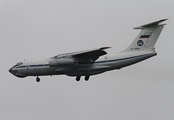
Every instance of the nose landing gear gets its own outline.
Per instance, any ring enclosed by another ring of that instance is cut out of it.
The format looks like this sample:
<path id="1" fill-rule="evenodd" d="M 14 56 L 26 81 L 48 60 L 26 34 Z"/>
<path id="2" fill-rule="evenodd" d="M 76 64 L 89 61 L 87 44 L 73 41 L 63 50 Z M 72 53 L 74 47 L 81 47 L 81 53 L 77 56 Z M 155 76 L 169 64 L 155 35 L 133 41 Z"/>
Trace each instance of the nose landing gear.
<path id="1" fill-rule="evenodd" d="M 40 82 L 40 79 L 37 75 L 36 80 L 36 82 Z"/>

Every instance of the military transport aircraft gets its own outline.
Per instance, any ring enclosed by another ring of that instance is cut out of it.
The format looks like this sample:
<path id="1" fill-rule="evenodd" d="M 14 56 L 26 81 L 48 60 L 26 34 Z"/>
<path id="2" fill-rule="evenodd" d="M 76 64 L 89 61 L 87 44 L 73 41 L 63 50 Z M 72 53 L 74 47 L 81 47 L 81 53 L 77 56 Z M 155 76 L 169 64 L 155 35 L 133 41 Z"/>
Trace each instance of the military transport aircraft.
<path id="1" fill-rule="evenodd" d="M 89 50 L 85 51 L 71 53 L 63 54 L 58 55 L 41 61 L 32 61 L 28 62 L 26 61 L 17 63 L 16 65 L 9 69 L 9 72 L 16 76 L 21 78 L 29 76 L 36 76 L 36 81 L 39 82 L 40 80 L 39 76 L 54 75 L 62 75 L 75 76 L 77 81 L 79 81 L 81 77 L 81 76 L 85 76 L 85 80 L 87 81 L 91 75 L 94 75 L 102 73 L 108 71 L 118 69 L 137 63 L 153 56 L 158 55 L 156 54 L 154 46 L 165 24 L 159 24 L 162 22 L 167 20 L 168 19 L 163 19 L 158 21 L 147 24 L 137 27 L 133 28 L 136 29 L 141 29 L 140 33 L 138 35 L 134 40 L 126 49 L 119 53 L 114 55 L 115 56 L 106 56 L 107 52 L 104 50 L 109 48 L 111 47 L 102 47 L 98 49 Z"/>

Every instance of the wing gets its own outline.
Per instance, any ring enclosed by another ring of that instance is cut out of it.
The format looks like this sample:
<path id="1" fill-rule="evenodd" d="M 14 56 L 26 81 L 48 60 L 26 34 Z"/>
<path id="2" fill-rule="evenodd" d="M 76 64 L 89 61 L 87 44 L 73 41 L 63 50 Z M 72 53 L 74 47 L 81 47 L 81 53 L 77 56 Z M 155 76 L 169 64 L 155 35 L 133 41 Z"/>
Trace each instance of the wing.
<path id="1" fill-rule="evenodd" d="M 100 56 L 107 54 L 107 52 L 103 50 L 110 48 L 111 47 L 103 47 L 101 48 L 92 50 L 77 52 L 71 53 L 61 54 L 57 56 L 54 57 L 52 57 L 57 59 L 62 58 L 73 58 L 79 62 L 80 63 L 86 62 L 90 62 L 92 63 L 96 61 Z"/>

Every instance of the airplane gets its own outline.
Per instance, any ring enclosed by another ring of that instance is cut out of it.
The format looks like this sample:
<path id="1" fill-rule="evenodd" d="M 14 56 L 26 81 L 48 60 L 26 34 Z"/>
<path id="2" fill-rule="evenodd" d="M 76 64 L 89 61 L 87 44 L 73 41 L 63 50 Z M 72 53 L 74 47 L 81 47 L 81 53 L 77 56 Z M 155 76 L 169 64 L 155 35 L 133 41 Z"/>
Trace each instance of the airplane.
<path id="1" fill-rule="evenodd" d="M 149 58 L 157 55 L 156 51 L 154 46 L 165 24 L 159 24 L 162 22 L 167 20 L 169 19 L 163 19 L 147 24 L 133 28 L 135 29 L 139 29 L 141 30 L 139 34 L 138 35 L 128 47 L 124 50 L 118 53 L 113 56 L 108 56 L 106 51 L 105 50 L 111 47 L 103 47 L 96 49 L 84 51 L 69 53 L 57 55 L 43 60 L 41 61 L 34 61 L 26 62 L 28 61 L 20 62 L 18 63 L 11 68 L 9 70 L 10 73 L 17 77 L 22 78 L 29 76 L 35 76 L 37 82 L 41 82 L 39 76 L 54 75 L 63 75 L 72 76 L 76 77 L 76 81 L 77 81 L 81 80 L 80 79 L 82 75 L 86 81 L 88 81 L 90 76 L 106 72 L 107 71 L 118 69 L 137 63 Z"/>

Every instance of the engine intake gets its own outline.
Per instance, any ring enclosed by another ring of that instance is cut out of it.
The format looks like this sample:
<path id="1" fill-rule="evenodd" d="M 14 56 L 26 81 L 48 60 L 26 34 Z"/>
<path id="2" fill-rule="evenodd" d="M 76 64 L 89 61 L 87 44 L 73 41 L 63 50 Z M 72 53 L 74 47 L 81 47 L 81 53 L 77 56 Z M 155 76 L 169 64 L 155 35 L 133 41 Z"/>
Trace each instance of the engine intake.
<path id="1" fill-rule="evenodd" d="M 72 58 L 61 58 L 57 59 L 53 59 L 49 61 L 49 66 L 52 67 L 60 66 L 71 65 L 75 63 L 75 60 Z"/>

